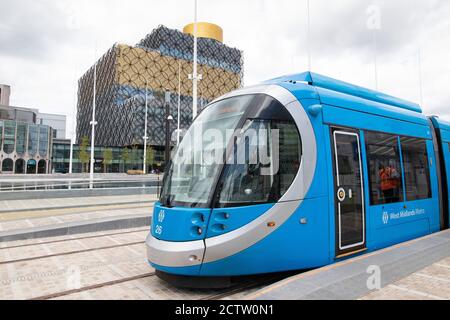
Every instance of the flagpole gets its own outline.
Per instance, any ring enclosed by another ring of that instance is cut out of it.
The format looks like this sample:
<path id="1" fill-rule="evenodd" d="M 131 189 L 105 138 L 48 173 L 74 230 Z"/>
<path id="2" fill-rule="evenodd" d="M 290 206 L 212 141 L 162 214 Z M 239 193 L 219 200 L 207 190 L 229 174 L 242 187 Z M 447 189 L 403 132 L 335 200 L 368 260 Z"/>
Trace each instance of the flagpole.
<path id="1" fill-rule="evenodd" d="M 307 44 L 308 64 L 308 70 L 311 71 L 312 69 L 312 65 L 311 46 L 311 29 L 310 10 L 310 0 L 307 0 Z"/>

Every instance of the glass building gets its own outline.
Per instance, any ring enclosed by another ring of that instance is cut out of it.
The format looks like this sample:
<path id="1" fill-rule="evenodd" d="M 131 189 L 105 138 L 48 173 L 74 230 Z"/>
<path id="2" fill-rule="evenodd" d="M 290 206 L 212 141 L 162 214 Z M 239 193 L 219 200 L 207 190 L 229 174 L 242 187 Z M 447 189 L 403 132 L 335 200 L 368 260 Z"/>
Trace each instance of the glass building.
<path id="1" fill-rule="evenodd" d="M 143 166 L 143 149 L 134 147 L 130 148 L 122 147 L 96 147 L 94 154 L 95 160 L 94 169 L 96 173 L 125 173 L 130 170 L 142 170 Z M 68 173 L 70 162 L 70 140 L 61 140 L 55 139 L 53 142 L 52 164 L 54 173 Z M 72 173 L 79 173 L 88 172 L 90 159 L 85 159 L 86 162 L 83 162 L 81 152 L 83 148 L 86 154 L 90 156 L 90 146 L 83 147 L 79 145 L 74 145 L 73 150 L 73 164 Z M 153 169 L 157 169 L 161 171 L 164 160 L 164 152 L 160 150 L 153 150 L 153 159 L 148 159 L 147 163 L 148 173 Z"/>
<path id="2" fill-rule="evenodd" d="M 14 174 L 45 174 L 51 172 L 52 136 L 52 128 L 48 126 L 36 124 L 36 110 L 30 109 L 0 106 L 0 174 Z"/>
<path id="3" fill-rule="evenodd" d="M 166 118 L 166 92 L 170 93 L 169 109 L 174 120 L 170 125 L 172 138 L 177 127 L 178 111 L 178 102 L 180 106 L 181 130 L 185 130 L 192 124 L 192 81 L 188 76 L 193 73 L 193 37 L 187 26 L 184 32 L 160 26 L 134 46 L 115 44 L 96 64 L 97 83 L 96 92 L 96 146 L 137 147 L 142 150 L 145 128 L 145 102 L 147 96 L 148 110 L 148 144 L 154 148 L 158 154 L 164 152 L 165 146 Z M 199 110 L 218 97 L 243 86 L 243 55 L 240 50 L 229 47 L 222 43 L 222 29 L 216 25 L 205 23 L 199 23 L 198 56 L 198 73 L 202 75 L 198 90 L 198 102 Z M 95 71 L 93 66 L 79 81 L 77 115 L 77 142 L 79 145 L 84 136 L 90 139 L 93 99 L 94 75 Z"/>

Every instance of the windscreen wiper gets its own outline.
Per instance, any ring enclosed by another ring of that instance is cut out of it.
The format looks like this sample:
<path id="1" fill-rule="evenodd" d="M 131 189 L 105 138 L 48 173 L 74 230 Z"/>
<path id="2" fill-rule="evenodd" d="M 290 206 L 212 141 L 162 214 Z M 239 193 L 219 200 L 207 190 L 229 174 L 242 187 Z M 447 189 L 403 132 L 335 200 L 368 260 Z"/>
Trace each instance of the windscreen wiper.
<path id="1" fill-rule="evenodd" d="M 173 207 L 172 203 L 175 197 L 174 195 L 168 195 L 164 197 L 163 197 L 162 201 L 163 206 L 169 208 L 173 208 Z"/>

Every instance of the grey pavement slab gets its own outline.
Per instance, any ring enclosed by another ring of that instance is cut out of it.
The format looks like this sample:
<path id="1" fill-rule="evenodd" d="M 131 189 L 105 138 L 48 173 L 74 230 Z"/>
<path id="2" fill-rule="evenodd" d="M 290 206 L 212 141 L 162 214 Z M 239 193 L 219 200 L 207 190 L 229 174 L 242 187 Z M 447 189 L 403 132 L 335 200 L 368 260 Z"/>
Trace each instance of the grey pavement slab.
<path id="1" fill-rule="evenodd" d="M 361 298 L 373 292 L 367 287 L 367 282 L 371 274 L 367 273 L 370 266 L 379 266 L 381 273 L 381 288 L 386 287 L 423 269 L 450 256 L 450 229 L 443 232 L 392 247 L 345 261 L 320 269 L 304 273 L 285 280 L 263 289 L 251 296 L 250 299 L 265 300 L 352 300 Z"/>
<path id="2" fill-rule="evenodd" d="M 41 227 L 37 227 L 19 230 L 0 232 L 0 242 L 8 242 L 33 239 L 54 237 L 78 234 L 115 230 L 136 228 L 150 226 L 152 217 L 151 213 L 145 214 L 118 216 L 82 221 L 70 222 Z"/>
<path id="3" fill-rule="evenodd" d="M 155 195 L 141 194 L 134 194 L 130 195 L 121 195 L 109 196 L 87 197 L 59 198 L 46 198 L 36 199 L 18 200 L 20 199 L 12 200 L 4 200 L 0 201 L 0 213 L 34 210 L 41 210 L 56 209 L 71 208 L 106 205 L 119 204 L 146 203 L 153 202 L 157 199 Z"/>

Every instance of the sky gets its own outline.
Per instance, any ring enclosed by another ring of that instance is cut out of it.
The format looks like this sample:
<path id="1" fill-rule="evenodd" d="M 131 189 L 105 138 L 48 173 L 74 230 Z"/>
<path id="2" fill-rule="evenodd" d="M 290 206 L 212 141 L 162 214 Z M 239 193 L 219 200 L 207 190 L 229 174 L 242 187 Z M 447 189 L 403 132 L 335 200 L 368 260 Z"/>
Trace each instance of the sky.
<path id="1" fill-rule="evenodd" d="M 450 0 L 310 0 L 310 30 L 308 38 L 307 0 L 198 0 L 198 20 L 219 24 L 224 30 L 224 43 L 244 51 L 245 85 L 251 85 L 267 79 L 309 70 L 309 57 L 312 71 L 419 103 L 426 114 L 438 115 L 450 121 Z M 11 105 L 38 108 L 42 112 L 65 114 L 68 118 L 68 136 L 73 130 L 73 118 L 76 108 L 77 81 L 98 58 L 116 43 L 134 45 L 160 24 L 180 30 L 194 19 L 194 0 L 0 0 L 0 83 L 12 86 Z"/>

